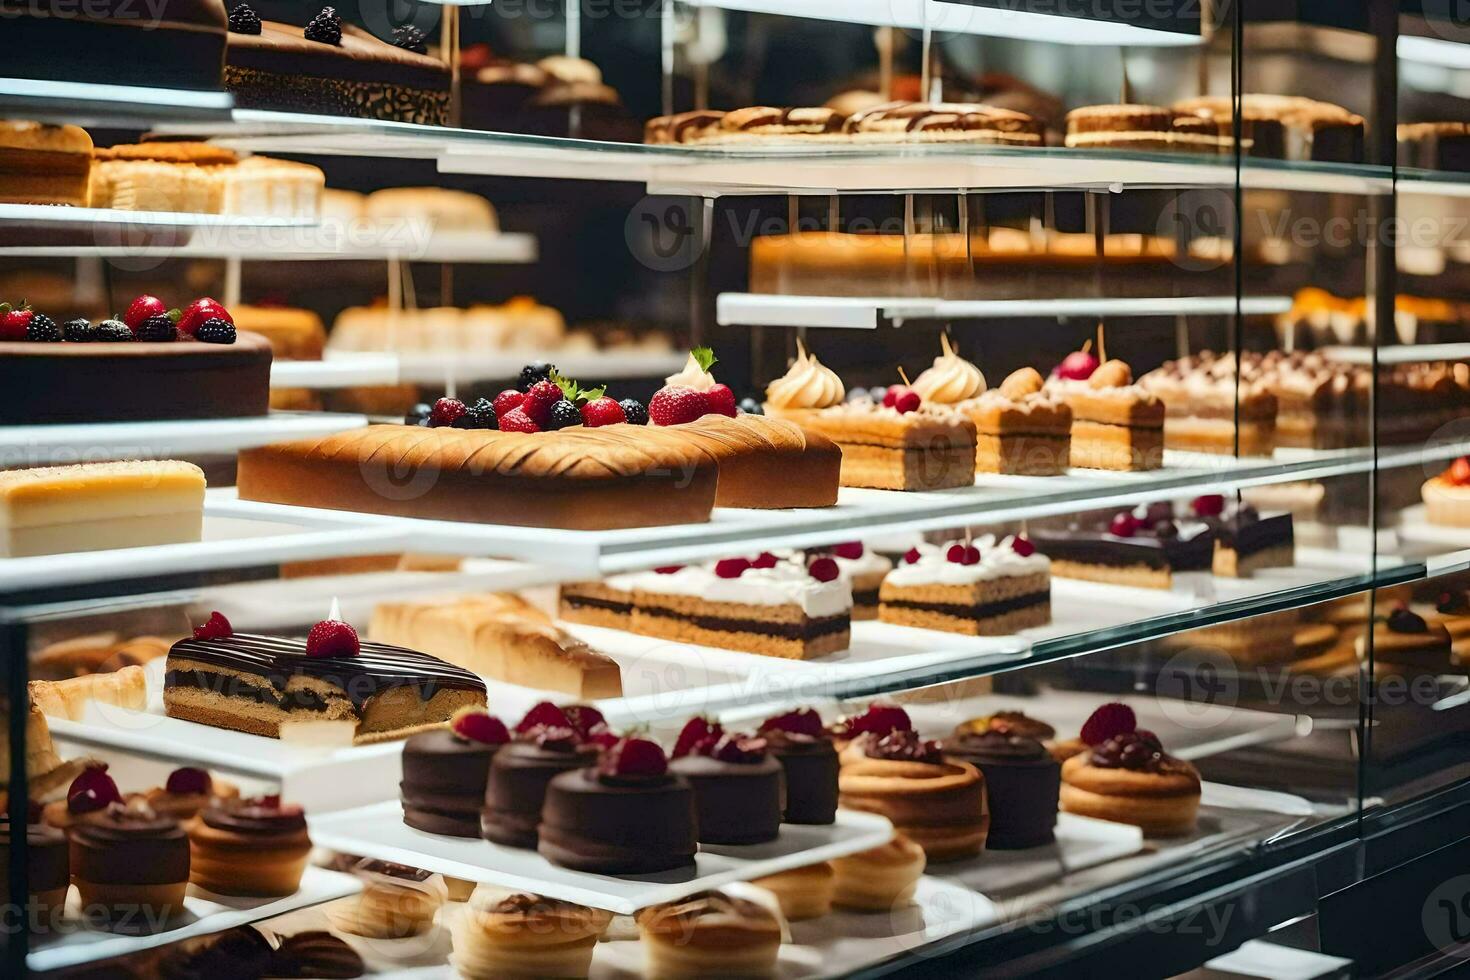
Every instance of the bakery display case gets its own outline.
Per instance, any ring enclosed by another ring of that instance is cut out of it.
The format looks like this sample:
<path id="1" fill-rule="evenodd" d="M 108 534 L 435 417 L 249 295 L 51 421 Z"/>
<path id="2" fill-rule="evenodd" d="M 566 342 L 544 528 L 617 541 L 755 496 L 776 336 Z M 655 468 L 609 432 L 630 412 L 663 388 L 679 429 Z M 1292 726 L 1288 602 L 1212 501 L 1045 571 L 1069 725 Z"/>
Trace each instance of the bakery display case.
<path id="1" fill-rule="evenodd" d="M 1389 3 L 1047 8 L 988 0 L 664 2 L 603 18 L 587 7 L 420 3 L 400 12 L 212 0 L 166 3 L 147 26 L 113 3 L 65 19 L 46 1 L 12 9 L 0 16 L 21 43 L 0 74 L 0 644 L 3 648 L 5 975 L 256 976 L 837 976 L 1252 973 L 1433 972 L 1465 951 L 1453 920 L 1470 776 L 1464 624 L 1470 621 L 1470 378 L 1458 222 L 1469 41 L 1434 11 Z"/>

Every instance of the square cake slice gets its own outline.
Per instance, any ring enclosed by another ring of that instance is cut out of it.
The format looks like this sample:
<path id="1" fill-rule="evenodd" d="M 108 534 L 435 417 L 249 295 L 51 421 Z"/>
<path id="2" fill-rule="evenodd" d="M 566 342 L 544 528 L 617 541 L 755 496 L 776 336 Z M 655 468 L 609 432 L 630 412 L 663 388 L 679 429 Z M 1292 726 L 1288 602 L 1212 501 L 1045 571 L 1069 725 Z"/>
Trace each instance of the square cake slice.
<path id="1" fill-rule="evenodd" d="M 944 406 L 926 405 L 907 413 L 869 401 L 857 401 L 810 413 L 799 424 L 827 436 L 841 448 L 841 482 L 843 486 L 906 491 L 926 491 L 974 485 L 975 476 L 976 426 L 961 413 Z"/>
<path id="2" fill-rule="evenodd" d="M 627 631 L 632 630 L 633 588 L 638 576 L 635 572 L 598 580 L 561 584 L 559 591 L 558 614 L 564 621 Z"/>
<path id="3" fill-rule="evenodd" d="M 888 575 L 880 589 L 880 620 L 896 624 L 978 636 L 1008 635 L 1025 628 L 1043 625 L 1050 621 L 1050 563 L 1025 537 L 1007 537 L 999 541 L 988 535 L 971 544 L 955 541 L 940 548 L 926 547 L 913 552 Z"/>
<path id="4" fill-rule="evenodd" d="M 1142 471 L 1160 468 L 1163 463 L 1165 404 L 1156 395 L 1131 382 L 1131 369 L 1123 361 L 1111 360 L 1097 367 L 1087 379 L 1053 382 L 1054 389 L 1066 402 L 1073 414 L 1070 460 L 1073 467 L 1122 471 Z"/>
<path id="5" fill-rule="evenodd" d="M 1105 522 L 1076 521 L 1064 529 L 1037 530 L 1031 535 L 1038 549 L 1051 559 L 1051 571 L 1058 576 L 1112 584 L 1164 589 L 1172 588 L 1177 574 L 1192 572 L 1209 573 L 1213 562 L 1215 535 L 1208 523 L 1174 518 L 1169 504 L 1160 504 L 1117 513 Z"/>
<path id="6" fill-rule="evenodd" d="M 305 640 L 252 634 L 235 634 L 219 639 L 185 639 L 173 644 L 166 661 L 164 707 L 170 717 L 277 739 L 283 722 L 312 721 L 349 721 L 355 723 L 357 743 L 391 740 L 448 721 L 460 707 L 486 705 L 486 686 L 476 675 L 425 653 L 380 643 L 362 642 L 356 656 L 309 656 Z"/>
<path id="7" fill-rule="evenodd" d="M 200 467 L 182 461 L 124 461 L 0 471 L 0 557 L 22 557 L 200 541 L 202 532 L 205 477 Z"/>
<path id="8" fill-rule="evenodd" d="M 665 639 L 792 659 L 812 659 L 846 649 L 850 641 L 852 594 L 850 582 L 830 559 L 815 559 L 810 569 L 799 559 L 754 564 L 744 559 L 729 559 L 710 566 L 690 566 L 640 574 L 634 589 L 633 632 Z"/>
<path id="9" fill-rule="evenodd" d="M 1039 476 L 1063 475 L 1070 465 L 1073 411 L 1064 400 L 1045 390 L 1039 373 L 1029 367 L 1008 376 L 999 389 L 984 393 L 971 403 L 968 412 L 977 429 L 977 449 L 976 468 L 977 472 Z"/>

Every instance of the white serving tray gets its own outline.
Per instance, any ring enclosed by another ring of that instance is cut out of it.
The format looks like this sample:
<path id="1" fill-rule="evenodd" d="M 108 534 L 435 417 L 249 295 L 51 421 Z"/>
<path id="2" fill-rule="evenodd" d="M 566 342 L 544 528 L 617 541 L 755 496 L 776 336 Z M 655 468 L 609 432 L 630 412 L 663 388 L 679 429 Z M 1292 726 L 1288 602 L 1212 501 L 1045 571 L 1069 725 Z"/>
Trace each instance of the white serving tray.
<path id="1" fill-rule="evenodd" d="M 70 967 L 102 959 L 121 956 L 199 936 L 208 935 L 356 894 L 363 887 L 360 878 L 316 867 L 307 866 L 298 891 L 284 898 L 245 898 L 218 896 L 191 885 L 184 903 L 187 912 L 159 931 L 129 933 L 93 928 L 80 916 L 80 898 L 75 888 L 70 890 L 62 933 L 35 938 L 26 962 L 30 970 L 38 973 Z"/>
<path id="2" fill-rule="evenodd" d="M 1057 819 L 1054 842 L 1043 846 L 1018 850 L 987 850 L 977 858 L 951 865 L 935 865 L 931 873 L 944 875 L 980 892 L 1014 893 L 1049 882 L 1067 874 L 1095 867 L 1143 852 L 1145 847 L 1143 834 L 1138 827 L 1061 812 Z"/>
<path id="3" fill-rule="evenodd" d="M 885 817 L 842 809 L 832 826 L 782 825 L 778 840 L 765 844 L 738 846 L 701 845 L 694 868 L 637 877 L 623 877 L 574 871 L 557 866 L 534 851 L 498 846 L 487 841 L 428 834 L 404 825 L 401 803 L 396 799 L 364 807 L 308 817 L 312 838 L 318 846 L 413 866 L 471 881 L 487 882 L 623 914 L 738 881 L 745 881 L 879 847 L 893 838 L 893 827 Z"/>

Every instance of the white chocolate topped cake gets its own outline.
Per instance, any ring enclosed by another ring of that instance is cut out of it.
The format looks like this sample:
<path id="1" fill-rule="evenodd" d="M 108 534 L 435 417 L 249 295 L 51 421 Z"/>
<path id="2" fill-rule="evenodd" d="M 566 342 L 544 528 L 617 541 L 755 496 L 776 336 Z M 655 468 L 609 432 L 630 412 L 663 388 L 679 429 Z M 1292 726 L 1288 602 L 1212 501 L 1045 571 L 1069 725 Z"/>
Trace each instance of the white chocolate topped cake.
<path id="1" fill-rule="evenodd" d="M 1023 536 L 1011 536 L 997 541 L 994 536 L 987 535 L 971 543 L 956 541 L 939 548 L 928 546 L 912 550 L 884 580 L 880 590 L 879 619 L 903 625 L 974 635 L 1005 635 L 1050 622 L 1050 561 Z"/>
<path id="2" fill-rule="evenodd" d="M 178 461 L 118 461 L 0 472 L 0 557 L 21 557 L 197 541 L 201 538 L 205 478 L 202 470 L 190 463 Z"/>

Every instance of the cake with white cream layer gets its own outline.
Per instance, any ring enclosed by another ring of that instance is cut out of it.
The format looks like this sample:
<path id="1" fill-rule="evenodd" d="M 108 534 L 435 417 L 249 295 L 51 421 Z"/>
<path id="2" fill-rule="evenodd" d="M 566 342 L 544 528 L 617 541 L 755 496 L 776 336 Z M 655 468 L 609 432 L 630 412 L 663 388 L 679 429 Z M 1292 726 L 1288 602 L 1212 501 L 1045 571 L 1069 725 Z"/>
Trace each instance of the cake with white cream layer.
<path id="1" fill-rule="evenodd" d="M 1050 563 L 1025 537 L 1013 536 L 998 540 L 988 535 L 970 543 L 955 541 L 936 549 L 914 549 L 886 577 L 880 590 L 880 620 L 897 624 L 974 635 L 1005 635 L 1050 622 Z"/>

